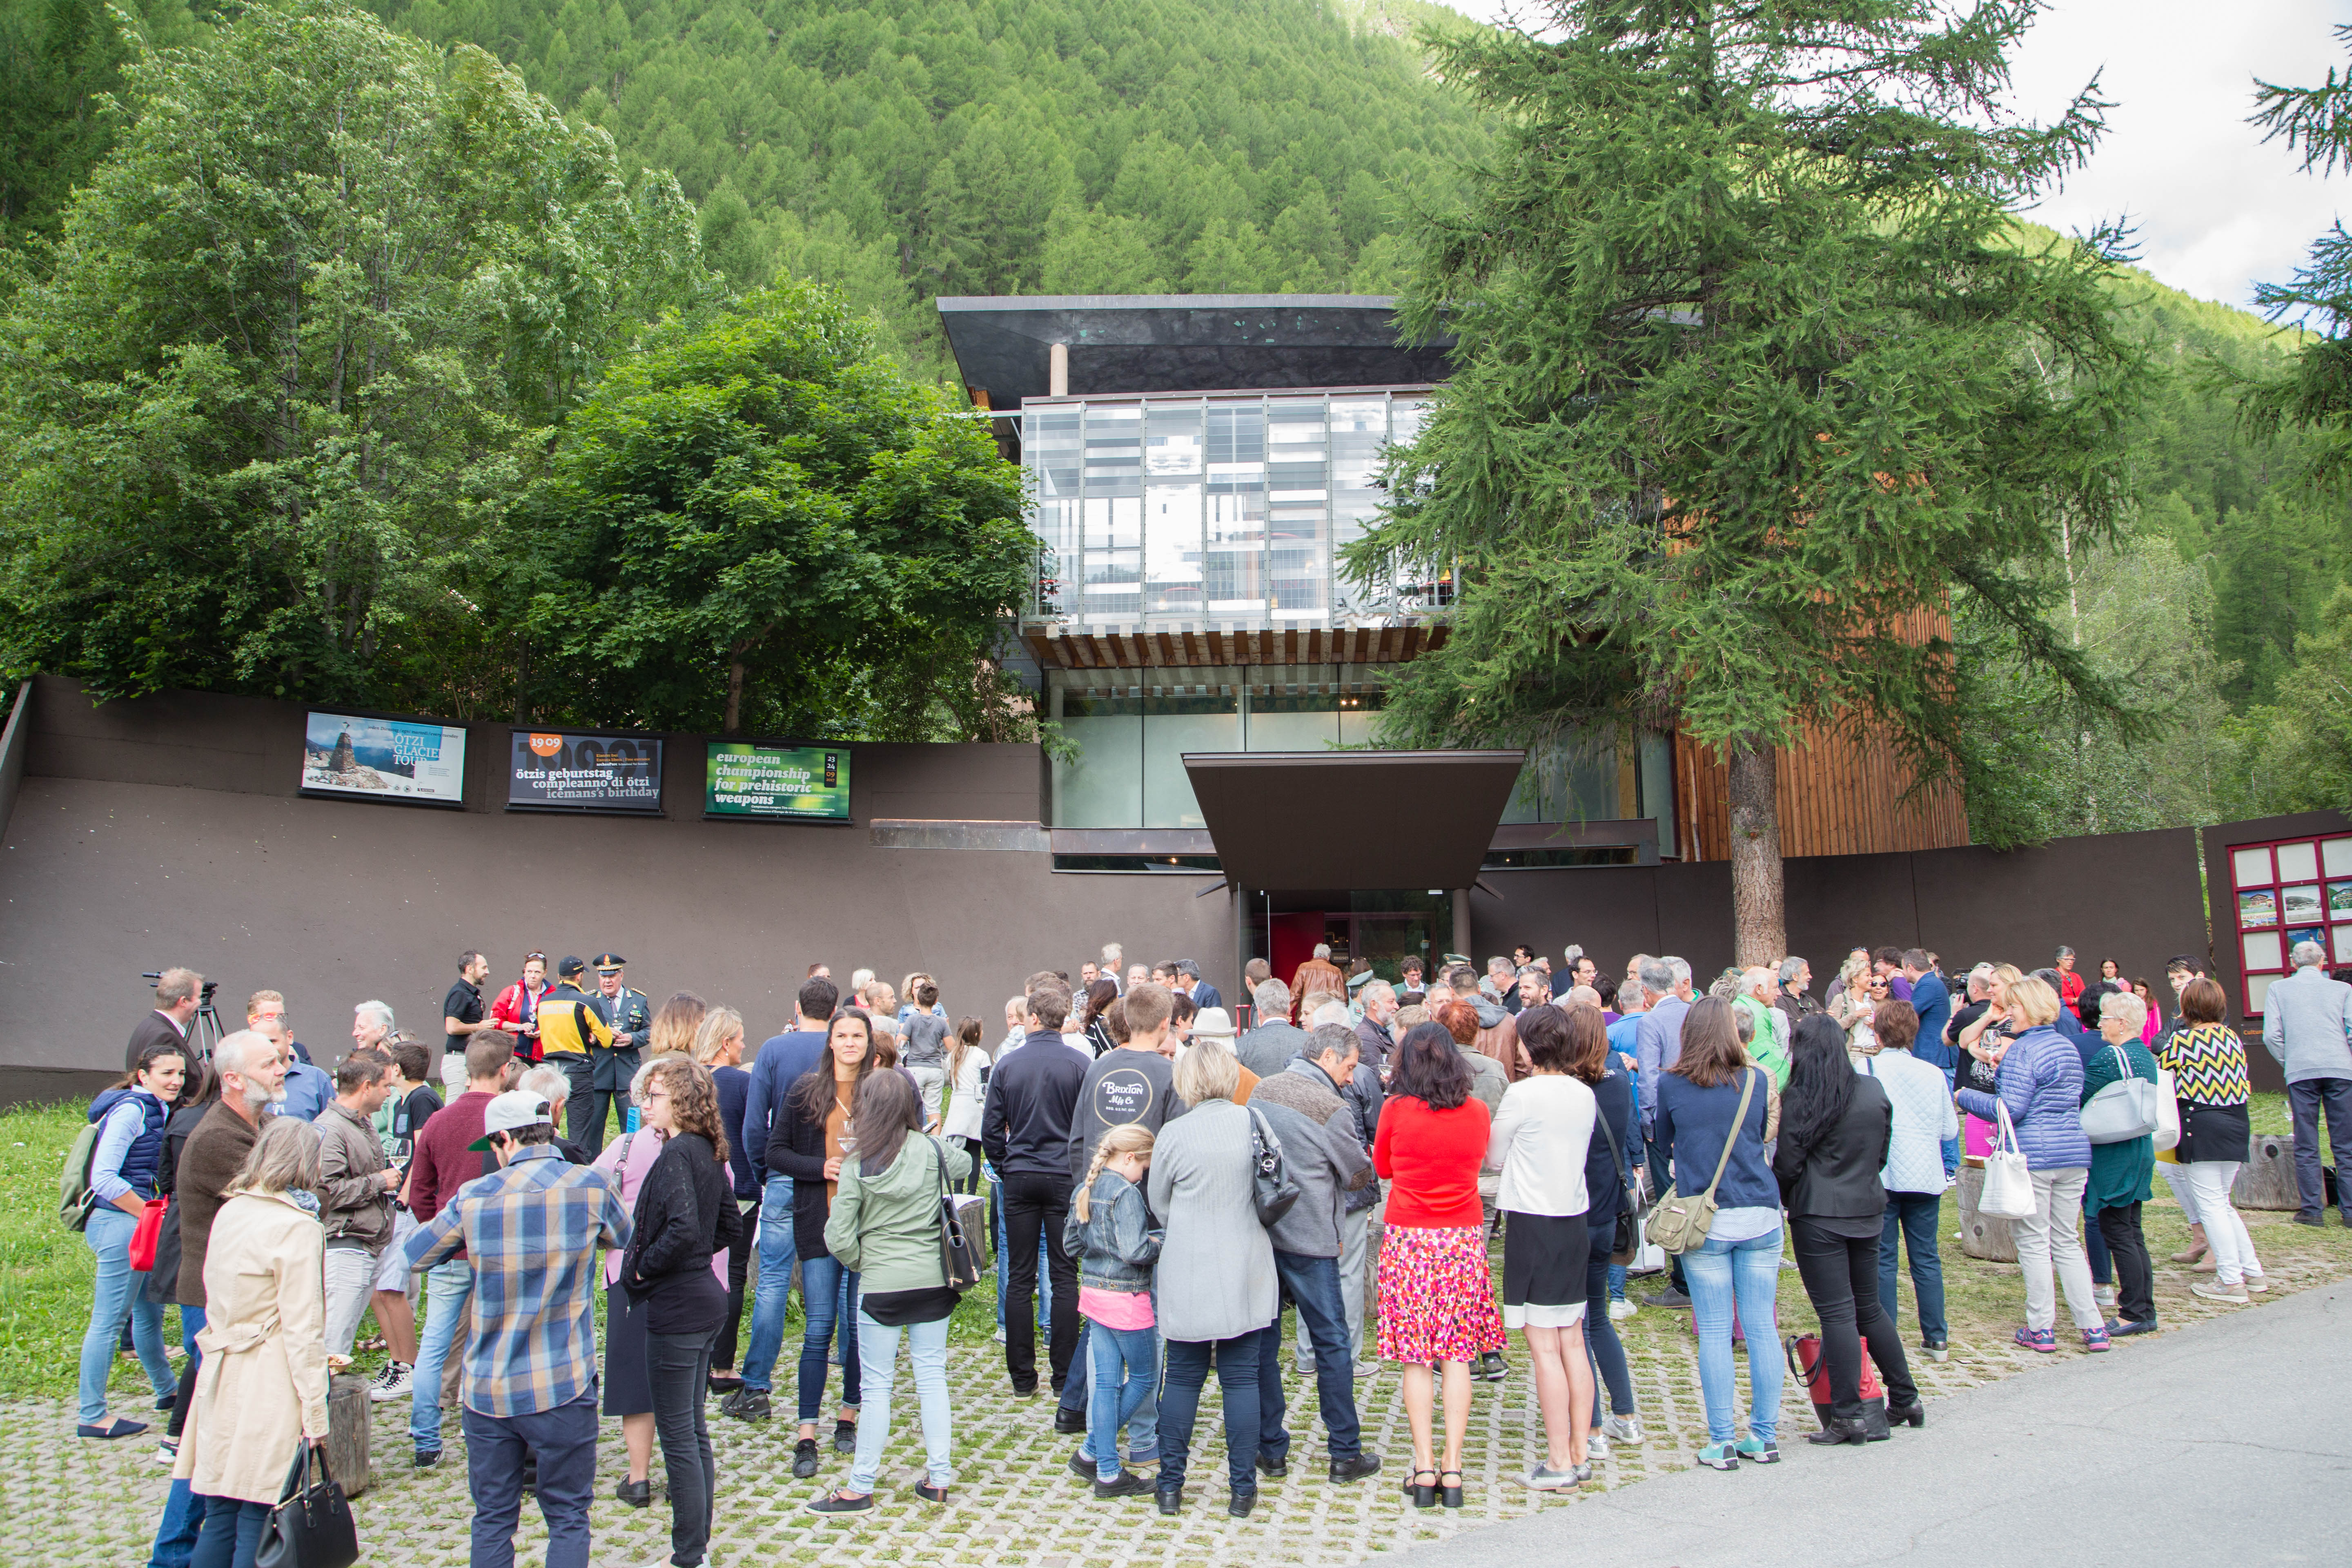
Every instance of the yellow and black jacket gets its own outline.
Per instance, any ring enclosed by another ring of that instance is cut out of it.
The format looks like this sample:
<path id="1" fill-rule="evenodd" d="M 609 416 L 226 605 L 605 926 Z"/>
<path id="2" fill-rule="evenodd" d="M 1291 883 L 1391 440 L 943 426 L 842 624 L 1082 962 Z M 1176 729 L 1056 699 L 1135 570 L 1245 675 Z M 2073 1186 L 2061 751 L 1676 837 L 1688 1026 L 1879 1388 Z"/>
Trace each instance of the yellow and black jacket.
<path id="1" fill-rule="evenodd" d="M 543 995 L 537 1005 L 543 1057 L 588 1053 L 591 1047 L 610 1047 L 614 1035 L 591 996 L 568 981 Z"/>

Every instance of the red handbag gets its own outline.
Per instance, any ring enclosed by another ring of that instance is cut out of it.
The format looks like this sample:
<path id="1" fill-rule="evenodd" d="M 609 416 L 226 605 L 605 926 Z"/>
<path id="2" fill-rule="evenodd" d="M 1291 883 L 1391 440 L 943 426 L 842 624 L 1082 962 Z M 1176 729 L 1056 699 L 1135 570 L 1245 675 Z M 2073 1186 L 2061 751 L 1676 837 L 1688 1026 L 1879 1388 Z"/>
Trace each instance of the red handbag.
<path id="1" fill-rule="evenodd" d="M 128 1248 L 130 1267 L 136 1272 L 149 1272 L 153 1267 L 164 1216 L 172 1200 L 159 1195 L 145 1201 Z"/>

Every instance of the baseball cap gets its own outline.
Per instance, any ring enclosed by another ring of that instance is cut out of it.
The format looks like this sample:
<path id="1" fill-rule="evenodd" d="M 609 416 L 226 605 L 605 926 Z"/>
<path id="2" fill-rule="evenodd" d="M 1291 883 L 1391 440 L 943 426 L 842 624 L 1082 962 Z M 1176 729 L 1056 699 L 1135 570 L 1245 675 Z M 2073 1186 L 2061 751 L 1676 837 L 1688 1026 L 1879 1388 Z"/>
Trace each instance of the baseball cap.
<path id="1" fill-rule="evenodd" d="M 567 955 L 558 963 L 557 971 L 558 976 L 567 978 L 582 973 L 585 966 L 578 957 Z"/>
<path id="2" fill-rule="evenodd" d="M 485 1136 L 468 1145 L 469 1151 L 489 1152 L 489 1135 L 537 1125 L 552 1126 L 548 1101 L 543 1096 L 522 1090 L 510 1090 L 496 1096 L 485 1109 Z"/>

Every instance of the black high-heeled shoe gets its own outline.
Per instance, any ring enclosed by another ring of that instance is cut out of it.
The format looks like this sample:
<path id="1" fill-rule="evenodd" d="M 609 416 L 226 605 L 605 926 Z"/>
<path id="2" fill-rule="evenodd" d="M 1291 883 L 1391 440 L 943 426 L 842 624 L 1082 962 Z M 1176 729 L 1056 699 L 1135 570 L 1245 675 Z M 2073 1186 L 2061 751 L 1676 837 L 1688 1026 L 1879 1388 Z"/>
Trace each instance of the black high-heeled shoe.
<path id="1" fill-rule="evenodd" d="M 1439 1488 L 1444 1506 L 1452 1509 L 1458 1509 L 1464 1506 L 1464 1490 L 1460 1473 L 1457 1469 L 1437 1472 L 1441 1483 Z M 1453 1475 L 1456 1479 L 1450 1485 L 1444 1484 L 1443 1478 L 1446 1475 Z"/>
<path id="2" fill-rule="evenodd" d="M 1403 1484 L 1403 1491 L 1417 1509 L 1428 1509 L 1436 1506 L 1437 1488 L 1435 1484 L 1439 1472 L 1426 1468 L 1411 1471 Z M 1425 1484 L 1420 1479 L 1424 1476 L 1429 1477 L 1429 1482 Z"/>
<path id="3" fill-rule="evenodd" d="M 1825 1446 L 1863 1445 L 1868 1440 L 1867 1429 L 1860 1418 L 1843 1418 L 1832 1416 L 1822 1430 L 1805 1434 L 1808 1443 Z"/>
<path id="4" fill-rule="evenodd" d="M 1916 1402 L 1899 1408 L 1890 1407 L 1885 1414 L 1890 1426 L 1906 1425 L 1917 1428 L 1923 1428 L 1925 1425 L 1924 1403 Z"/>

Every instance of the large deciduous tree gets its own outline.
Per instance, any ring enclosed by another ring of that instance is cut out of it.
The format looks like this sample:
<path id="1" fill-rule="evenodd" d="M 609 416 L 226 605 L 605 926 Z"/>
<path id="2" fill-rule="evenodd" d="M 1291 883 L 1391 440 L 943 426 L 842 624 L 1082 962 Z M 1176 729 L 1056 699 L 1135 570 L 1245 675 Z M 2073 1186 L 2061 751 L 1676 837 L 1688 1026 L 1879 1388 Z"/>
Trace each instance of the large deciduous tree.
<path id="1" fill-rule="evenodd" d="M 999 619 L 1017 604 L 1031 573 L 1034 542 L 1022 520 L 1020 471 L 999 456 L 987 429 L 873 354 L 873 329 L 828 289 L 798 283 L 748 297 L 705 324 L 675 326 L 618 364 L 569 422 L 538 503 L 554 578 L 531 605 L 532 626 L 574 685 L 562 702 L 652 727 L 782 733 L 1004 739 L 1004 688 L 989 657 Z"/>
<path id="2" fill-rule="evenodd" d="M 1966 711 L 1941 618 L 1955 594 L 2011 631 L 2019 654 L 2095 706 L 2116 706 L 2093 668 L 2043 617 L 2060 551 L 2113 538 L 2126 500 L 2119 431 L 2137 398 L 2143 363 L 2110 318 L 2111 237 L 2040 247 L 2021 243 L 2015 208 L 2089 152 L 2100 124 L 2095 82 L 2048 127 L 2004 119 L 2005 56 L 2040 8 L 2034 0 L 1988 0 L 1955 16 L 1927 0 L 1552 0 L 1543 38 L 1508 30 L 1433 38 L 1444 69 L 1501 121 L 1492 157 L 1465 171 L 1462 207 L 1424 225 L 1425 257 L 1402 309 L 1409 330 L 1458 334 L 1454 371 L 1417 444 L 1393 465 L 1390 511 L 1347 555 L 1350 571 L 1372 580 L 1408 562 L 1458 561 L 1462 587 L 1448 643 L 1406 668 L 1388 698 L 1388 739 L 1417 743 L 1529 742 L 1604 721 L 1678 724 L 1727 758 L 1738 956 L 1751 964 L 1785 952 L 1774 749 L 1833 723 L 1884 734 L 1923 782 L 1986 766 L 1985 716 Z"/>
<path id="3" fill-rule="evenodd" d="M 610 357 L 665 310 L 708 295 L 692 212 L 666 174 L 625 182 L 603 132 L 572 126 L 488 54 L 402 38 L 338 0 L 247 9 L 205 48 L 156 52 L 124 68 L 132 123 L 68 208 L 58 240 L 0 325 L 0 666 L 82 675 L 100 698 L 185 687 L 424 705 L 458 714 L 502 705 L 502 693 L 449 689 L 498 616 L 500 521 L 557 420 Z"/>

